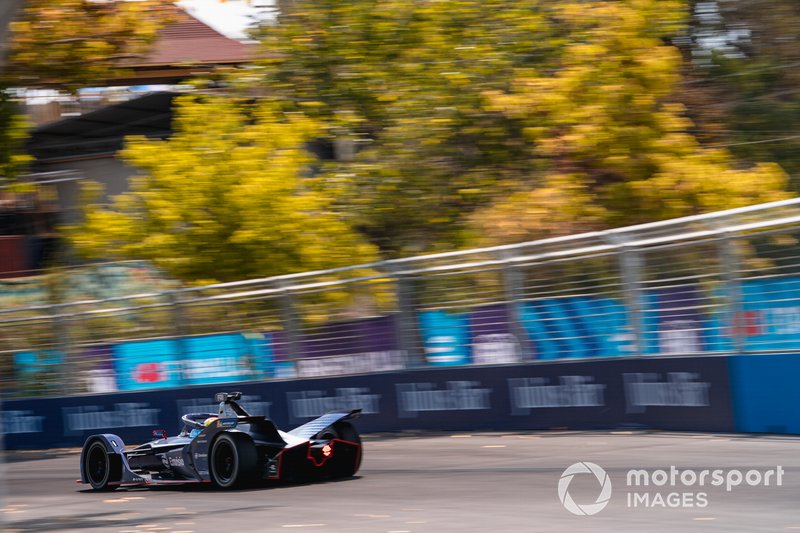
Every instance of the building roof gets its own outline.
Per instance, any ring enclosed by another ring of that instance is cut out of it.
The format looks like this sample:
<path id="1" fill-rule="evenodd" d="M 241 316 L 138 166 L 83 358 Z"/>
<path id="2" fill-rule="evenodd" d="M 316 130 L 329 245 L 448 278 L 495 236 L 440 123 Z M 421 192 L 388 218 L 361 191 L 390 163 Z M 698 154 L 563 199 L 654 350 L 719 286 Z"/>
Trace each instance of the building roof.
<path id="1" fill-rule="evenodd" d="M 254 59 L 256 55 L 257 45 L 245 43 L 227 37 L 194 17 L 183 9 L 176 6 L 174 20 L 159 31 L 156 39 L 146 56 L 128 59 L 119 64 L 129 72 L 114 80 L 109 80 L 109 84 L 120 85 L 137 85 L 167 83 L 175 83 L 187 78 L 208 73 L 219 66 L 244 64 Z"/>
<path id="2" fill-rule="evenodd" d="M 150 51 L 145 57 L 132 60 L 130 66 L 134 68 L 152 66 L 174 66 L 193 63 L 199 64 L 244 63 L 254 58 L 254 45 L 243 43 L 225 36 L 194 17 L 183 9 L 176 10 L 175 20 L 160 30 L 156 40 Z"/>

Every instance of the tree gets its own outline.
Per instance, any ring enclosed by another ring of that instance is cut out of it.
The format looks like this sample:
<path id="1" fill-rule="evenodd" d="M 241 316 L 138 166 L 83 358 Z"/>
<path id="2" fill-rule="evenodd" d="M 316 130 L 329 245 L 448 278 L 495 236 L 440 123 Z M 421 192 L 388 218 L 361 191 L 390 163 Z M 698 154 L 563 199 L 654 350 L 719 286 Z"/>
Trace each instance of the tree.
<path id="1" fill-rule="evenodd" d="M 21 87 L 53 84 L 60 88 L 74 89 L 111 78 L 123 67 L 121 59 L 134 58 L 145 53 L 160 29 L 176 11 L 171 0 L 142 0 L 136 1 L 114 0 L 101 2 L 85 0 L 27 0 L 20 16 L 11 25 L 11 47 L 6 68 L 3 73 L 4 82 L 9 86 Z"/>
<path id="2" fill-rule="evenodd" d="M 0 72 L 0 181 L 12 178 L 24 169 L 29 160 L 22 150 L 27 127 L 8 89 L 47 85 L 52 87 L 71 91 L 112 78 L 121 68 L 122 60 L 143 54 L 154 39 L 159 28 L 169 20 L 175 10 L 171 0 L 142 0 L 134 2 L 118 0 L 100 2 L 84 0 L 27 0 L 17 17 L 10 25 L 10 36 L 7 56 L 3 55 Z"/>
<path id="3" fill-rule="evenodd" d="M 308 176 L 313 159 L 305 144 L 319 132 L 314 121 L 298 114 L 282 113 L 271 101 L 247 102 L 219 96 L 187 95 L 179 98 L 173 136 L 167 140 L 130 139 L 123 155 L 126 161 L 143 172 L 132 184 L 132 191 L 115 198 L 110 206 L 90 204 L 85 211 L 85 224 L 70 229 L 68 236 L 78 251 L 89 257 L 145 258 L 180 279 L 196 282 L 229 281 L 343 266 L 374 260 L 376 251 L 356 234 L 333 208 L 324 182 Z"/>
<path id="4" fill-rule="evenodd" d="M 527 0 L 512 3 L 502 0 L 407 2 L 379 0 L 352 1 L 324 0 L 319 2 L 299 1 L 273 25 L 265 26 L 259 35 L 269 56 L 261 64 L 261 85 L 285 107 L 322 120 L 326 138 L 332 142 L 347 138 L 360 147 L 354 160 L 328 165 L 328 175 L 351 175 L 353 187 L 337 194 L 359 228 L 388 255 L 393 256 L 467 245 L 463 216 L 483 205 L 528 171 L 531 159 L 517 119 L 483 107 L 483 91 L 505 88 L 515 69 L 534 63 L 545 69 L 559 41 L 558 28 L 549 23 L 547 1 Z"/>
<path id="5" fill-rule="evenodd" d="M 748 169 L 740 168 L 730 154 L 721 149 L 704 149 L 693 135 L 682 105 L 669 101 L 679 77 L 680 56 L 677 50 L 661 38 L 679 29 L 678 3 L 640 1 L 567 4 L 558 7 L 556 18 L 571 37 L 553 74 L 528 73 L 516 76 L 509 91 L 487 93 L 489 105 L 526 122 L 526 133 L 538 156 L 548 161 L 541 186 L 519 193 L 474 216 L 474 224 L 490 243 L 641 223 L 785 198 L 786 175 L 776 164 L 758 164 Z"/>
<path id="6" fill-rule="evenodd" d="M 24 145 L 27 138 L 28 124 L 24 116 L 20 114 L 17 104 L 11 97 L 9 93 L 0 87 L 0 186 L 21 173 L 26 169 L 31 159 L 25 152 Z"/>
<path id="7" fill-rule="evenodd" d="M 668 39 L 685 33 L 688 6 L 680 0 L 619 0 L 603 2 L 485 1 L 396 2 L 387 0 L 333 1 L 293 1 L 293 9 L 262 30 L 261 37 L 271 57 L 261 64 L 263 87 L 287 109 L 302 112 L 323 122 L 328 139 L 350 138 L 363 147 L 352 160 L 328 164 L 326 175 L 352 175 L 352 188 L 342 188 L 338 195 L 361 230 L 389 256 L 547 236 L 684 215 L 782 197 L 785 175 L 775 165 L 757 165 L 746 171 L 724 150 L 704 150 L 693 135 L 683 107 L 673 99 L 682 59 Z"/>
<path id="8" fill-rule="evenodd" d="M 800 147 L 800 133 L 795 126 L 800 118 L 800 96 L 797 90 L 800 35 L 800 4 L 779 0 L 719 0 L 710 2 L 694 2 L 693 15 L 686 40 L 680 45 L 685 57 L 685 82 L 678 89 L 678 96 L 687 106 L 688 114 L 696 124 L 698 135 L 708 144 L 726 146 L 737 159 L 744 162 L 773 161 L 780 164 L 791 177 L 790 186 L 795 191 L 800 191 L 800 160 L 796 155 Z"/>
<path id="9" fill-rule="evenodd" d="M 23 4 L 25 0 L 8 0 L 0 5 L 0 72 L 2 72 L 5 62 L 5 58 L 7 46 L 7 39 L 10 22 L 16 17 L 17 12 Z"/>

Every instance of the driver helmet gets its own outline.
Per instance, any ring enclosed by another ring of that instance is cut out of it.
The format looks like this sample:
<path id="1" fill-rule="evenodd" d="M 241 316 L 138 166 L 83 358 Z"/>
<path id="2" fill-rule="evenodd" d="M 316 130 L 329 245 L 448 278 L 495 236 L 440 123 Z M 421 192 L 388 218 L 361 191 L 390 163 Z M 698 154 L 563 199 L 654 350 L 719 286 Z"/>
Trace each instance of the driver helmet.
<path id="1" fill-rule="evenodd" d="M 219 419 L 219 417 L 217 416 L 213 416 L 206 419 L 203 424 L 207 427 Z"/>

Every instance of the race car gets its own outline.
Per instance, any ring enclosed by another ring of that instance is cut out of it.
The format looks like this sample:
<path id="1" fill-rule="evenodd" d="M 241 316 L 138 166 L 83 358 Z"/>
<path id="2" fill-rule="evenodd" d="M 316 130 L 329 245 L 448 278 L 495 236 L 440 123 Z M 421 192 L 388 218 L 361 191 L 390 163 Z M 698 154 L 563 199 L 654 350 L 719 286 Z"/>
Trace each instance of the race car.
<path id="1" fill-rule="evenodd" d="M 227 393 L 215 393 L 215 402 L 219 402 L 219 413 L 189 413 L 182 416 L 183 428 L 178 436 L 168 437 L 164 430 L 153 430 L 154 440 L 127 451 L 119 435 L 98 434 L 88 437 L 82 449 L 80 460 L 81 483 L 90 485 L 94 491 L 113 490 L 123 486 L 167 484 L 206 483 L 225 489 L 271 480 L 300 481 L 352 477 L 358 470 L 363 456 L 360 435 L 350 421 L 360 415 L 360 409 L 343 412 L 331 412 L 287 432 L 279 430 L 272 421 L 262 416 L 250 415 L 237 401 L 241 399 L 241 392 Z"/>

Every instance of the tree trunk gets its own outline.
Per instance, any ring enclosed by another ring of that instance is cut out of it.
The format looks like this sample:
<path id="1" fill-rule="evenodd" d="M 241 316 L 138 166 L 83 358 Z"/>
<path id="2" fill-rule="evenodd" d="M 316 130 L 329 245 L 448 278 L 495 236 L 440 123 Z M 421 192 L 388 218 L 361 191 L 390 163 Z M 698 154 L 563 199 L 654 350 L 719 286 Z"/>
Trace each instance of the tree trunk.
<path id="1" fill-rule="evenodd" d="M 9 33 L 9 25 L 23 4 L 25 0 L 3 0 L 0 3 L 0 74 L 3 70 L 5 65 L 5 58 L 7 50 L 7 40 Z"/>

